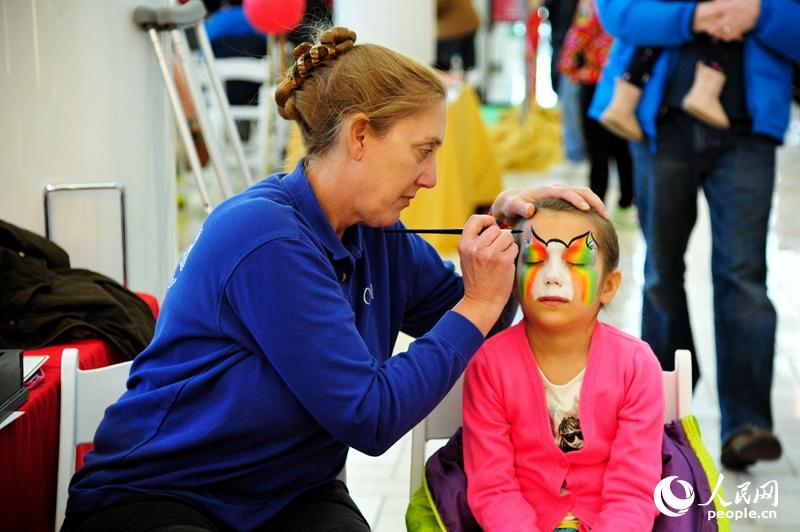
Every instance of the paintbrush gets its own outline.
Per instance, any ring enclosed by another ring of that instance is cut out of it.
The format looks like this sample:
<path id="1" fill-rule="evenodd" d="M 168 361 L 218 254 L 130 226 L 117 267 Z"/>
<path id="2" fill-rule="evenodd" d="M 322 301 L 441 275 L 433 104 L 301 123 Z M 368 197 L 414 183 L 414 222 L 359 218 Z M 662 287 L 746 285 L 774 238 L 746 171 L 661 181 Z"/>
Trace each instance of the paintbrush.
<path id="1" fill-rule="evenodd" d="M 401 229 L 397 228 L 390 228 L 382 230 L 386 233 L 392 233 L 405 234 L 409 233 L 426 234 L 449 234 L 458 235 L 462 234 L 463 230 L 462 228 L 447 228 L 425 229 L 405 228 Z M 522 233 L 522 230 L 514 229 L 503 229 L 504 231 L 508 231 L 513 234 Z"/>

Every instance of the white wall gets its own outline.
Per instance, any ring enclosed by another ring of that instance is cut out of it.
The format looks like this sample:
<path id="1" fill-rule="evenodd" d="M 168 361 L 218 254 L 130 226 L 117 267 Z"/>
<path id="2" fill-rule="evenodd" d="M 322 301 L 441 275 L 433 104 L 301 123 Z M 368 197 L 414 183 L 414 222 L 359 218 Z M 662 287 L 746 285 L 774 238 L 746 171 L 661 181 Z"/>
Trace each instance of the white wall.
<path id="1" fill-rule="evenodd" d="M 357 33 L 357 43 L 377 43 L 410 56 L 427 64 L 433 64 L 435 57 L 436 25 L 435 0 L 335 0 L 334 5 L 334 18 L 335 24 L 349 27 Z"/>
<path id="2" fill-rule="evenodd" d="M 139 5 L 160 6 L 159 0 L 0 0 L 0 218 L 44 235 L 42 191 L 45 184 L 117 182 L 127 186 L 128 251 L 130 288 L 163 296 L 177 257 L 174 155 L 171 112 L 153 50 L 147 35 L 132 23 L 132 10 Z M 121 280 L 121 248 L 119 226 L 118 196 L 110 192 L 59 193 L 51 196 L 53 238 L 71 254 L 73 266 L 91 268 Z"/>

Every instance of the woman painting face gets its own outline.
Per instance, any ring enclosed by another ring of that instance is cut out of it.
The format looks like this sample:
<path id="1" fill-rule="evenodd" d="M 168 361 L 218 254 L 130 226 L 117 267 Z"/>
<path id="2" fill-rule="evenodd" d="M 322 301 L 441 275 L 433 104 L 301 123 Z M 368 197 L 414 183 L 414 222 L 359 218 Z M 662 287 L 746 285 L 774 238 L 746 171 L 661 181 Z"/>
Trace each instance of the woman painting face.
<path id="1" fill-rule="evenodd" d="M 399 219 L 401 211 L 407 207 L 421 188 L 432 188 L 436 183 L 436 153 L 444 138 L 446 118 L 444 101 L 430 108 L 400 120 L 384 136 L 367 135 L 363 159 L 365 166 L 364 178 L 357 184 L 359 201 L 357 219 L 372 226 L 385 226 L 393 224 Z"/>

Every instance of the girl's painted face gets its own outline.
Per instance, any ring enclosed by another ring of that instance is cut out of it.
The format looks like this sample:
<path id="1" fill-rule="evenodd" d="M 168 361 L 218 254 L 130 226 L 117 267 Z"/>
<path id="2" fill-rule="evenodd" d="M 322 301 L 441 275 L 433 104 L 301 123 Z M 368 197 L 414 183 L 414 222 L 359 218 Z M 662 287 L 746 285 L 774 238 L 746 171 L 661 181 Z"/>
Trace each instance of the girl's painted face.
<path id="1" fill-rule="evenodd" d="M 519 293 L 523 302 L 533 300 L 551 306 L 558 306 L 572 302 L 577 297 L 580 304 L 586 307 L 592 306 L 596 299 L 598 288 L 598 254 L 597 245 L 591 231 L 576 235 L 567 242 L 556 238 L 546 240 L 537 234 L 531 224 L 529 233 L 522 246 L 519 278 Z"/>

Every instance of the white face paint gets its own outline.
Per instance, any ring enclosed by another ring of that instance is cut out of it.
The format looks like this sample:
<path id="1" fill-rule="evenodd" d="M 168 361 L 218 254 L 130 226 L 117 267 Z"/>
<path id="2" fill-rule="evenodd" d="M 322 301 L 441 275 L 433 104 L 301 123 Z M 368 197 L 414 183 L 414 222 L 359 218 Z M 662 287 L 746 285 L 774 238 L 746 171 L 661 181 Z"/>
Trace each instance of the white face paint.
<path id="1" fill-rule="evenodd" d="M 573 287 L 570 272 L 563 258 L 563 254 L 566 249 L 564 243 L 551 241 L 547 246 L 547 260 L 538 272 L 537 272 L 532 290 L 533 297 L 537 300 L 544 297 L 555 297 L 562 298 L 570 302 L 573 298 Z"/>

